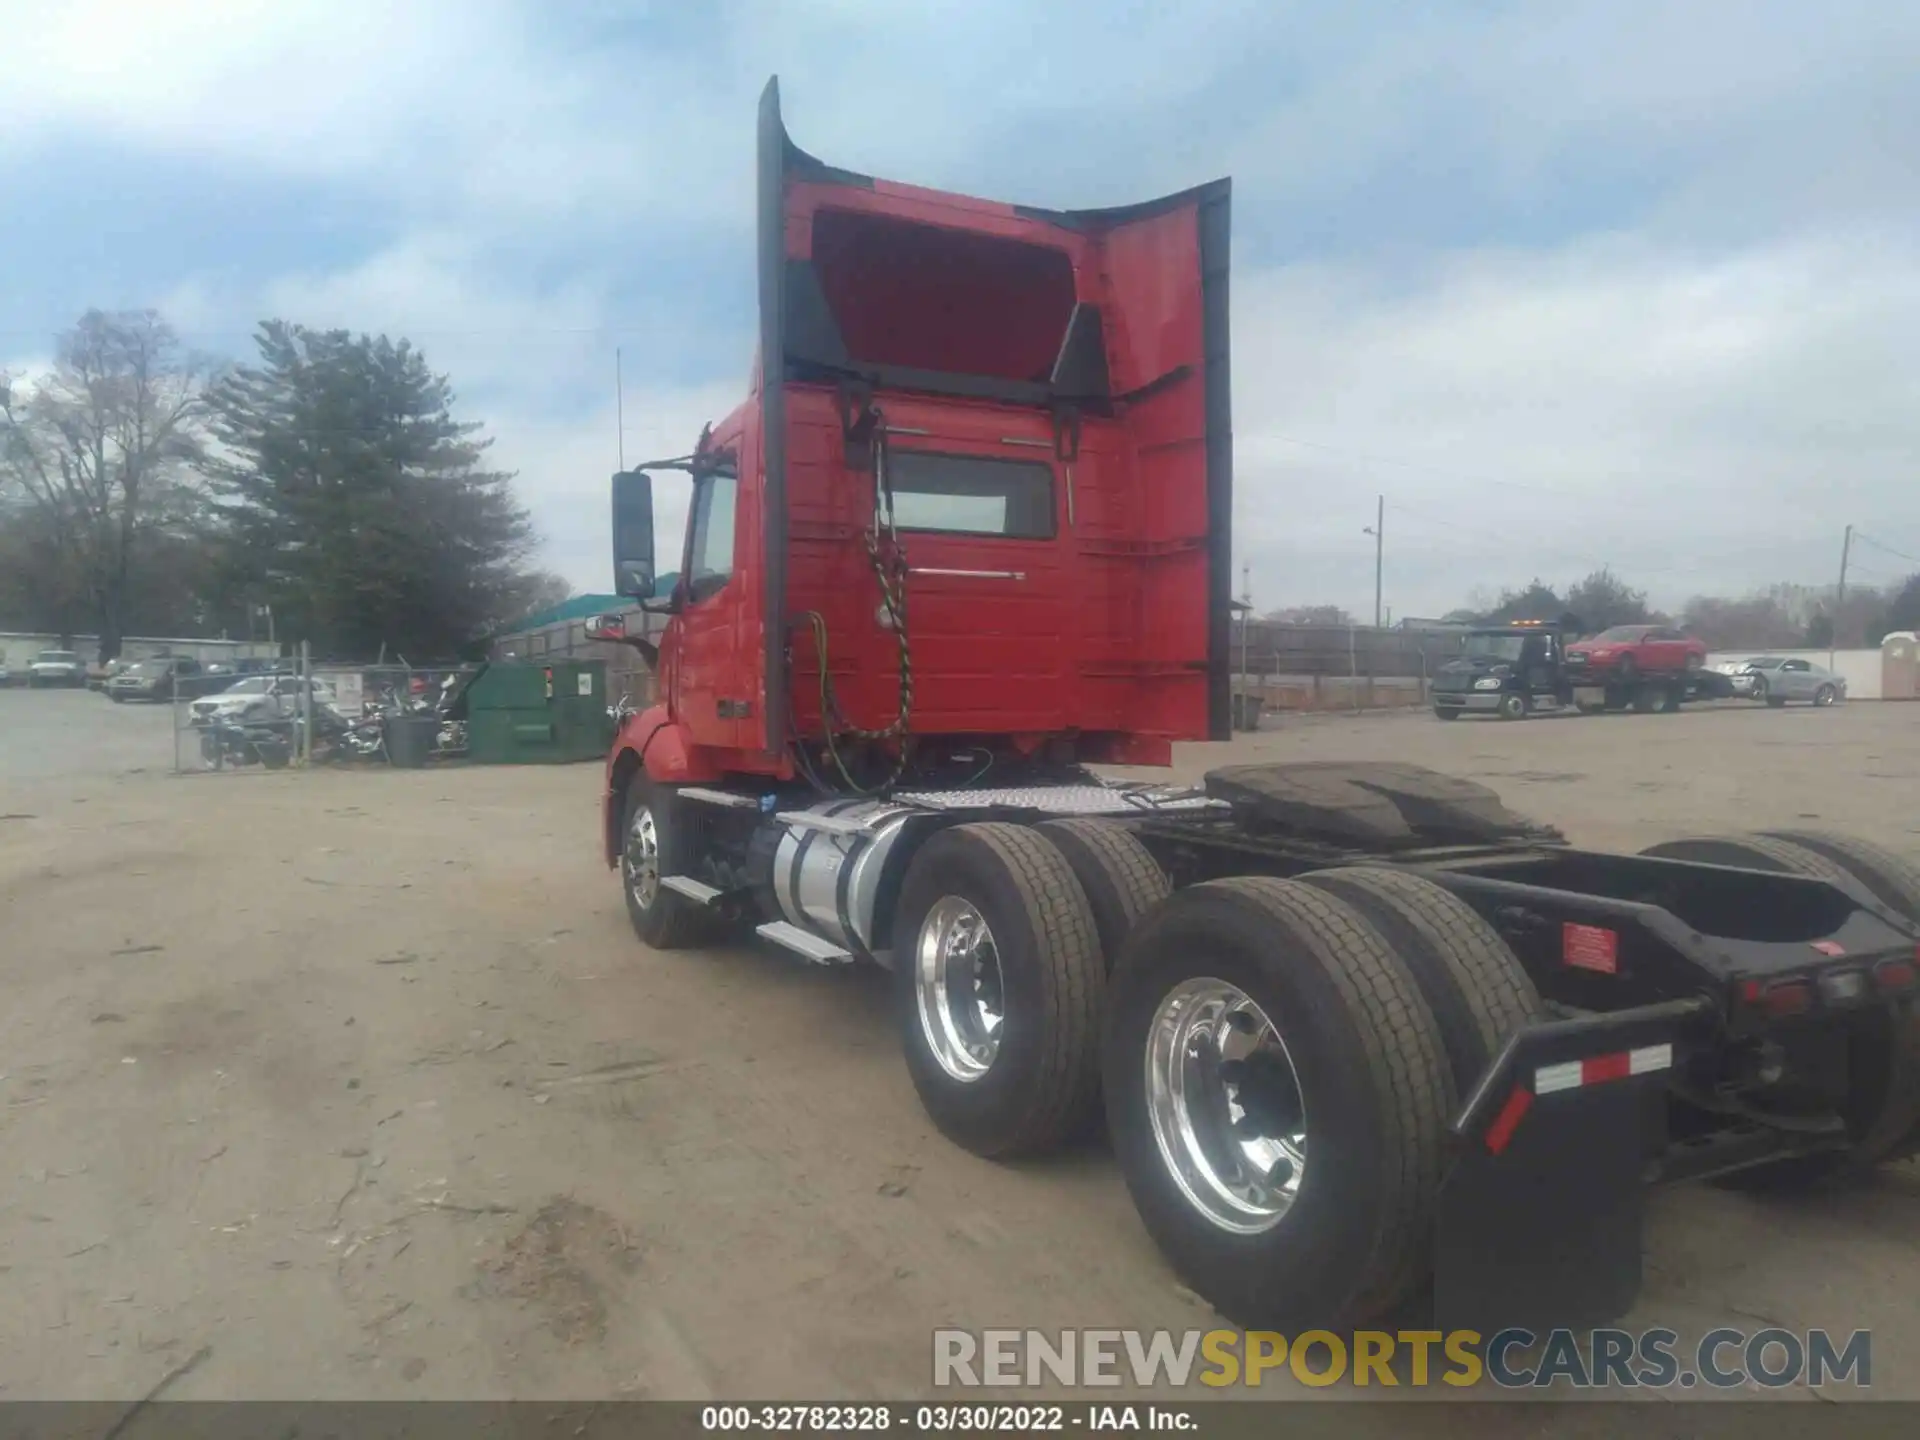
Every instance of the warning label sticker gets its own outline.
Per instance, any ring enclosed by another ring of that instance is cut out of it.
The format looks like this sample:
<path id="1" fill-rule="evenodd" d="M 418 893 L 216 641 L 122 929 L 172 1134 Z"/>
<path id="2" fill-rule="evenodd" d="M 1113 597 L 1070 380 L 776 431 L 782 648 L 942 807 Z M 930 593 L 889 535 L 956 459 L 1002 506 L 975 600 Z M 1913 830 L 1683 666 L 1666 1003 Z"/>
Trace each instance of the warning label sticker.
<path id="1" fill-rule="evenodd" d="M 1563 961 L 1567 966 L 1607 974 L 1615 974 L 1618 970 L 1618 934 L 1606 928 L 1568 922 L 1563 925 Z"/>

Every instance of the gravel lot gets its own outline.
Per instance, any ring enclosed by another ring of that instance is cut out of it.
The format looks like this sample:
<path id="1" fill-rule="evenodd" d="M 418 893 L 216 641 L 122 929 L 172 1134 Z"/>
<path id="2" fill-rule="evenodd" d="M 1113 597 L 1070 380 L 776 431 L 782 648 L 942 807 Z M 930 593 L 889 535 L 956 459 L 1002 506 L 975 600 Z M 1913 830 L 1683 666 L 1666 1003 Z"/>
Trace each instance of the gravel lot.
<path id="1" fill-rule="evenodd" d="M 195 1356 L 170 1398 L 493 1397 L 901 1397 L 925 1391 L 934 1326 L 1207 1326 L 1146 1240 L 1110 1159 L 1098 1149 L 1017 1169 L 972 1160 L 931 1132 L 901 1066 L 879 975 L 812 969 L 770 952 L 654 955 L 637 946 L 595 844 L 598 767 L 173 776 L 169 713 L 76 693 L 0 691 L 0 1399 L 134 1397 Z M 1853 707 L 1442 725 L 1423 715 L 1284 720 L 1256 738 L 1182 753 L 1181 773 L 1256 758 L 1404 758 L 1483 780 L 1582 843 L 1633 848 L 1676 834 L 1815 821 L 1920 854 L 1920 706 Z M 1764 1203 L 1699 1186 L 1655 1200 L 1640 1325 L 1874 1329 L 1874 1394 L 1919 1397 L 1920 1177 L 1908 1166 L 1866 1189 L 1814 1203 Z"/>

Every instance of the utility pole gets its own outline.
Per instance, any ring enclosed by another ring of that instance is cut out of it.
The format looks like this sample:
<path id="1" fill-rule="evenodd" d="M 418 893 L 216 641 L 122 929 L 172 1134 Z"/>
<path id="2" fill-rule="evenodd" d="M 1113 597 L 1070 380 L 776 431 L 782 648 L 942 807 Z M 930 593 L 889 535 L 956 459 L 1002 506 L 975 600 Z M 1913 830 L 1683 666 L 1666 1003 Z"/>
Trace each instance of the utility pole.
<path id="1" fill-rule="evenodd" d="M 1844 530 L 1843 546 L 1833 619 L 1830 631 L 1829 663 L 1827 668 L 1832 671 L 1834 667 L 1839 625 L 1844 604 L 1847 572 L 1853 526 L 1849 523 Z"/>
<path id="2" fill-rule="evenodd" d="M 1240 686 L 1245 687 L 1250 685 L 1248 674 L 1251 611 L 1250 565 L 1243 564 L 1243 582 L 1242 601 L 1244 607 L 1241 612 L 1240 625 L 1241 654 L 1240 659 Z"/>
<path id="3" fill-rule="evenodd" d="M 622 374 L 622 351 L 616 347 L 616 391 L 617 445 L 618 467 L 621 472 L 625 472 L 624 457 L 624 390 Z"/>
<path id="4" fill-rule="evenodd" d="M 1382 600 L 1384 525 L 1384 495 L 1377 497 L 1377 510 L 1376 525 L 1363 528 L 1363 533 L 1373 535 L 1376 541 L 1376 570 L 1374 624 L 1376 630 L 1382 628 L 1383 615 Z"/>

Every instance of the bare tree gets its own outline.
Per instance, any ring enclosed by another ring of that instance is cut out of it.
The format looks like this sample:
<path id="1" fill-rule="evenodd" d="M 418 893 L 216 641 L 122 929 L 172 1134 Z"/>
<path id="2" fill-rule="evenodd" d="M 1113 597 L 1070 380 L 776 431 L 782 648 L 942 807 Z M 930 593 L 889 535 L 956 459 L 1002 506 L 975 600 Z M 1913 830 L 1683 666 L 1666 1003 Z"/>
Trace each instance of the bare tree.
<path id="1" fill-rule="evenodd" d="M 205 364 L 185 352 L 176 335 L 156 312 L 88 312 L 61 341 L 52 373 L 21 388 L 0 377 L 0 499 L 33 510 L 56 555 L 50 569 L 64 590 L 55 606 L 74 630 L 83 613 L 97 626 L 101 661 L 117 656 L 125 630 L 129 575 L 135 550 L 147 537 L 188 523 L 201 500 L 190 466 L 203 450 Z"/>

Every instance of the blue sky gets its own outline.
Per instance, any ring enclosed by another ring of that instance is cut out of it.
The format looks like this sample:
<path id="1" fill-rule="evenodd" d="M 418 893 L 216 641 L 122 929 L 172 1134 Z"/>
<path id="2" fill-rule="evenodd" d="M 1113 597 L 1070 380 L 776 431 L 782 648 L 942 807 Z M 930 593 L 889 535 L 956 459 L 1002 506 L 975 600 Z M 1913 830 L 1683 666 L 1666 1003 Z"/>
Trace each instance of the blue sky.
<path id="1" fill-rule="evenodd" d="M 1062 207 L 1125 202 L 1231 173 L 1235 188 L 1236 548 L 1261 606 L 1329 601 L 1371 611 L 1373 496 L 1388 497 L 1387 602 L 1398 614 L 1431 613 L 1501 583 L 1572 578 L 1604 561 L 1670 604 L 1698 591 L 1830 580 L 1843 523 L 1914 556 L 1920 549 L 1920 7 L 1909 3 L 1260 4 L 889 0 L 578 0 L 259 0 L 227 3 L 0 0 L 0 368 L 42 363 L 56 331 L 88 306 L 157 305 L 198 348 L 237 357 L 265 315 L 410 335 L 491 429 L 546 537 L 547 561 L 583 589 L 605 584 L 604 483 L 615 456 L 614 349 L 624 352 L 628 455 L 676 452 L 738 397 L 750 359 L 752 129 L 756 92 L 777 71 L 795 139 L 826 159 L 891 178 Z M 1868 545 L 1856 573 L 1871 582 L 1915 567 Z"/>

